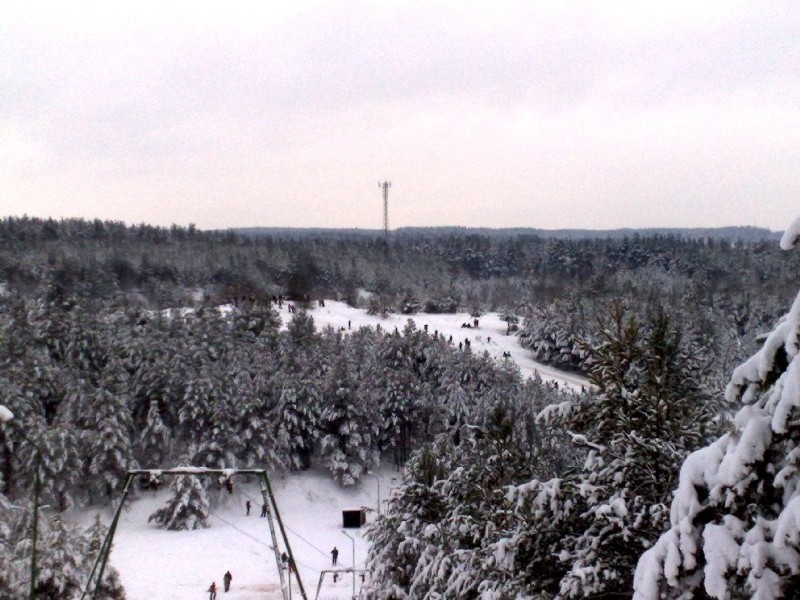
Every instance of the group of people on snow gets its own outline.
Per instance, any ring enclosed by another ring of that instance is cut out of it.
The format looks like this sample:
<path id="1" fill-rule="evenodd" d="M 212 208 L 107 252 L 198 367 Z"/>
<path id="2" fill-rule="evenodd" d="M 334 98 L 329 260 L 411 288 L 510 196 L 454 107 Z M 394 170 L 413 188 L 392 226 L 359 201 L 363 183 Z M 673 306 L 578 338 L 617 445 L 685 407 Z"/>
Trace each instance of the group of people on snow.
<path id="1" fill-rule="evenodd" d="M 226 571 L 223 577 L 223 588 L 225 592 L 228 592 L 231 586 L 232 578 L 230 571 Z M 209 593 L 209 600 L 216 600 L 217 594 L 217 588 L 215 580 L 207 590 Z M 337 566 L 339 552 L 337 547 L 334 546 L 330 553 L 332 560 L 332 566 Z M 290 558 L 284 551 L 281 555 L 282 568 L 289 568 L 290 562 Z M 249 516 L 251 508 L 251 501 L 247 500 L 245 503 L 246 515 Z M 261 517 L 265 517 L 267 513 L 267 506 L 265 503 L 262 507 Z"/>

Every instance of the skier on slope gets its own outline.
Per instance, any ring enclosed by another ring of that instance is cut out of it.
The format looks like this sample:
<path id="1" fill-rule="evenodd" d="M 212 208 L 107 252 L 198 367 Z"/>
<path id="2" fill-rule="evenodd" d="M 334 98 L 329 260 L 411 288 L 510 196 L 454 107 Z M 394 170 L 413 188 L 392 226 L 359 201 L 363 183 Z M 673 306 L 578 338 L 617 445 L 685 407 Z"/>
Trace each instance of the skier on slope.
<path id="1" fill-rule="evenodd" d="M 227 592 L 229 591 L 232 578 L 230 571 L 227 571 L 224 575 L 223 579 L 224 587 L 224 591 Z"/>
<path id="2" fill-rule="evenodd" d="M 216 595 L 217 597 L 216 590 L 216 586 L 215 582 L 212 582 L 212 583 L 208 590 L 209 594 L 209 600 L 216 600 Z"/>

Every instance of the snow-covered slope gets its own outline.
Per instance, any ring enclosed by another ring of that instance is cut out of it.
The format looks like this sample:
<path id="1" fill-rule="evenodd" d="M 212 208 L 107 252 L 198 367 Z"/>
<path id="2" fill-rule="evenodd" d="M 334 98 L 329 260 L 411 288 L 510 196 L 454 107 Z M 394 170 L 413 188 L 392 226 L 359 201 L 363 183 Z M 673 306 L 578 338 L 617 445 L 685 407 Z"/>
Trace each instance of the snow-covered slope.
<path id="1" fill-rule="evenodd" d="M 283 598 L 267 520 L 260 517 L 261 497 L 257 483 L 236 484 L 233 495 L 221 490 L 216 497 L 218 504 L 211 509 L 210 527 L 193 531 L 165 531 L 148 522 L 148 516 L 166 502 L 170 490 L 163 489 L 156 493 L 145 492 L 121 515 L 111 556 L 111 563 L 119 570 L 129 600 L 195 600 L 208 597 L 204 592 L 214 580 L 220 590 L 219 597 L 232 600 Z M 274 475 L 271 481 L 279 508 L 308 598 L 315 598 L 321 571 L 332 568 L 330 552 L 335 545 L 339 551 L 339 568 L 348 568 L 352 566 L 354 546 L 356 568 L 363 568 L 367 547 L 360 529 L 345 530 L 355 539 L 355 545 L 342 532 L 342 509 L 368 507 L 368 521 L 374 518 L 378 502 L 378 480 L 369 476 L 357 488 L 341 488 L 325 473 L 311 471 L 287 476 Z M 330 573 L 325 576 L 319 599 L 343 599 L 352 597 L 353 583 L 351 574 L 341 574 L 335 583 Z M 399 479 L 399 474 L 390 469 L 379 471 L 381 499 L 385 499 Z M 222 576 L 228 570 L 233 577 L 230 593 L 222 592 Z M 94 512 L 88 511 L 76 517 L 84 524 L 94 518 Z M 112 511 L 107 507 L 100 512 L 104 522 L 110 521 Z M 245 503 L 249 499 L 252 505 L 250 515 L 246 516 Z M 356 576 L 356 593 L 361 588 L 361 578 Z M 300 598 L 297 587 L 293 582 L 293 597 Z M 280 533 L 276 527 L 276 535 L 283 550 Z"/>
<path id="2" fill-rule="evenodd" d="M 430 333 L 437 331 L 449 339 L 451 335 L 455 345 L 469 339 L 473 353 L 487 351 L 491 356 L 501 359 L 504 352 L 510 353 L 512 360 L 517 363 L 524 376 L 531 376 L 537 372 L 543 379 L 553 381 L 577 389 L 588 385 L 586 378 L 561 371 L 534 361 L 529 350 L 522 347 L 515 335 L 506 335 L 507 326 L 499 317 L 498 313 L 488 313 L 480 316 L 478 328 L 462 328 L 463 323 L 473 325 L 474 319 L 468 313 L 438 314 L 419 313 L 412 315 L 389 314 L 386 318 L 375 315 L 368 315 L 365 311 L 351 307 L 344 303 L 326 299 L 324 307 L 317 307 L 317 303 L 313 302 L 314 307 L 307 311 L 313 318 L 318 329 L 331 325 L 334 329 L 348 331 L 348 325 L 353 329 L 364 325 L 372 327 L 379 325 L 385 330 L 392 331 L 396 327 L 402 330 L 410 318 L 414 321 L 418 329 L 422 329 L 426 324 Z M 293 317 L 288 308 L 290 303 L 284 303 L 279 312 L 284 325 Z"/>

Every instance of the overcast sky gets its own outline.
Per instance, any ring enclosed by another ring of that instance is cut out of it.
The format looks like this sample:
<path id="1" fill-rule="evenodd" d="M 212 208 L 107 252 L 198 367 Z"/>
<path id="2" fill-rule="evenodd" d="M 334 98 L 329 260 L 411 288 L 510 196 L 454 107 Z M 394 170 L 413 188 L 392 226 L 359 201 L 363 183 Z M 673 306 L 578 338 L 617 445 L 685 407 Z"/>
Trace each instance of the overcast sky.
<path id="1" fill-rule="evenodd" d="M 379 180 L 390 179 L 389 227 L 453 225 L 497 227 L 586 228 L 752 225 L 783 229 L 800 211 L 800 4 L 797 0 L 738 2 L 595 1 L 591 2 L 398 2 L 254 3 L 109 2 L 0 3 L 0 199 L 3 215 L 99 218 L 164 225 L 194 223 L 202 229 L 247 226 L 382 228 L 383 219 Z"/>

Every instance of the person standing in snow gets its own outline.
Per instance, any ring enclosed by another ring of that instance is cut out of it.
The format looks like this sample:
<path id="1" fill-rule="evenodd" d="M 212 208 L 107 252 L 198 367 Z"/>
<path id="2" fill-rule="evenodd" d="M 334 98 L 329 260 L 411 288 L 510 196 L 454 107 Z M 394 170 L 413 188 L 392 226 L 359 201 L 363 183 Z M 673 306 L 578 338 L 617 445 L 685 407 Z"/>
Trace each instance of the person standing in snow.
<path id="1" fill-rule="evenodd" d="M 266 517 L 267 513 L 267 505 L 266 503 L 262 505 L 262 510 L 260 516 L 261 517 Z"/>
<path id="2" fill-rule="evenodd" d="M 339 553 L 337 548 L 335 547 L 334 547 L 331 552 L 332 560 L 332 566 L 336 566 L 337 565 L 338 553 Z"/>
<path id="3" fill-rule="evenodd" d="M 251 507 L 251 503 L 250 500 L 247 500 L 246 503 L 246 516 L 249 516 Z"/>
<path id="4" fill-rule="evenodd" d="M 216 585 L 213 581 L 208 591 L 210 595 L 208 600 L 216 600 Z"/>
<path id="5" fill-rule="evenodd" d="M 288 566 L 289 560 L 288 556 L 284 551 L 281 555 L 282 568 L 286 569 Z"/>
<path id="6" fill-rule="evenodd" d="M 224 591 L 227 592 L 229 591 L 232 578 L 230 571 L 227 571 L 224 575 L 223 579 L 224 585 Z"/>

